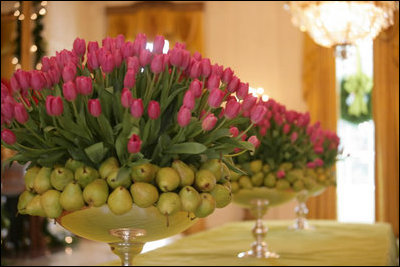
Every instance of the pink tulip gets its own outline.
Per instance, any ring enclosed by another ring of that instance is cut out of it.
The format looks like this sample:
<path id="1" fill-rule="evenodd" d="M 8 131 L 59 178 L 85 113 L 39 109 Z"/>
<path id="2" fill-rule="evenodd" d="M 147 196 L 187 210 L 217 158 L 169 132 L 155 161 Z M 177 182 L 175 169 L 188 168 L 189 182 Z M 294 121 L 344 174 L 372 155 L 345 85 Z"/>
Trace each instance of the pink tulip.
<path id="1" fill-rule="evenodd" d="M 10 130 L 9 129 L 6 129 L 2 130 L 1 134 L 1 138 L 5 143 L 9 145 L 13 145 L 16 141 L 16 137 L 14 133 Z"/>
<path id="2" fill-rule="evenodd" d="M 169 55 L 167 54 L 162 54 L 163 58 L 163 70 L 165 70 L 168 66 L 169 68 Z"/>
<path id="3" fill-rule="evenodd" d="M 174 48 L 181 49 L 183 50 L 186 49 L 186 44 L 184 43 L 176 42 L 174 46 Z"/>
<path id="4" fill-rule="evenodd" d="M 240 79 L 235 76 L 234 75 L 228 84 L 228 87 L 227 88 L 230 93 L 236 92 L 238 87 L 240 83 Z"/>
<path id="5" fill-rule="evenodd" d="M 163 55 L 161 54 L 156 54 L 152 60 L 150 68 L 151 70 L 154 74 L 158 74 L 162 72 L 163 70 Z"/>
<path id="6" fill-rule="evenodd" d="M 298 137 L 298 133 L 296 132 L 294 132 L 292 133 L 290 138 L 292 143 L 296 141 Z"/>
<path id="7" fill-rule="evenodd" d="M 206 78 L 211 74 L 211 64 L 210 59 L 206 58 L 203 58 L 201 61 L 201 75 Z"/>
<path id="8" fill-rule="evenodd" d="M 62 73 L 63 81 L 66 82 L 73 80 L 74 80 L 77 72 L 77 68 L 76 67 L 73 63 L 69 62 L 63 69 Z"/>
<path id="9" fill-rule="evenodd" d="M 53 85 L 58 84 L 60 80 L 61 76 L 61 75 L 57 68 L 53 68 L 49 70 L 48 73 L 51 79 Z"/>
<path id="10" fill-rule="evenodd" d="M 250 137 L 249 136 L 248 142 L 254 145 L 255 148 L 259 147 L 261 143 L 260 142 L 256 136 L 254 135 Z"/>
<path id="11" fill-rule="evenodd" d="M 241 137 L 241 140 L 244 141 L 247 139 L 247 134 L 244 133 Z"/>
<path id="12" fill-rule="evenodd" d="M 235 118 L 238 114 L 240 110 L 241 104 L 234 99 L 232 99 L 227 102 L 225 110 L 225 117 L 229 119 L 231 119 Z"/>
<path id="13" fill-rule="evenodd" d="M 49 89 L 51 88 L 53 83 L 52 84 L 52 80 L 51 77 L 49 73 L 44 72 L 41 74 L 43 74 L 45 81 L 45 88 Z"/>
<path id="14" fill-rule="evenodd" d="M 158 102 L 153 100 L 149 102 L 148 109 L 147 111 L 150 118 L 151 119 L 155 120 L 156 119 L 160 116 L 160 107 Z"/>
<path id="15" fill-rule="evenodd" d="M 187 126 L 190 122 L 191 117 L 191 113 L 190 109 L 182 105 L 178 113 L 177 118 L 178 124 L 182 127 L 183 127 Z"/>
<path id="16" fill-rule="evenodd" d="M 159 35 L 157 35 L 154 40 L 153 47 L 153 53 L 156 54 L 161 54 L 163 53 L 163 49 L 165 40 L 163 36 Z"/>
<path id="17" fill-rule="evenodd" d="M 98 61 L 97 56 L 95 52 L 88 52 L 87 59 L 87 64 L 90 69 L 93 70 L 97 69 L 100 66 Z"/>
<path id="18" fill-rule="evenodd" d="M 80 56 L 80 57 L 84 55 L 86 50 L 86 44 L 84 39 L 76 38 L 73 43 L 73 51 L 74 51 L 76 55 Z"/>
<path id="19" fill-rule="evenodd" d="M 183 54 L 182 49 L 174 48 L 173 49 L 169 51 L 169 57 L 170 63 L 172 66 L 179 67 L 181 65 L 182 61 Z"/>
<path id="20" fill-rule="evenodd" d="M 316 167 L 317 166 L 318 167 L 323 166 L 324 162 L 322 159 L 318 158 L 317 157 L 314 161 Z"/>
<path id="21" fill-rule="evenodd" d="M 259 133 L 261 136 L 265 136 L 267 131 L 267 127 L 264 126 L 260 128 Z"/>
<path id="22" fill-rule="evenodd" d="M 139 70 L 140 66 L 138 57 L 134 56 L 132 57 L 128 57 L 127 60 L 127 68 L 130 69 L 132 69 L 136 74 Z"/>
<path id="23" fill-rule="evenodd" d="M 209 114 L 208 114 L 204 119 L 202 123 L 202 129 L 205 131 L 209 131 L 213 129 L 218 119 L 217 119 L 213 113 Z"/>
<path id="24" fill-rule="evenodd" d="M 193 94 L 195 98 L 199 98 L 202 94 L 202 82 L 201 82 L 197 79 L 196 79 L 192 81 L 190 85 L 189 90 L 192 91 Z"/>
<path id="25" fill-rule="evenodd" d="M 193 92 L 191 90 L 187 90 L 184 96 L 183 101 L 183 106 L 189 109 L 189 110 L 193 110 L 193 109 L 195 106 L 195 98 Z"/>
<path id="26" fill-rule="evenodd" d="M 95 117 L 99 117 L 100 116 L 102 112 L 101 105 L 99 99 L 89 99 L 88 104 L 88 109 L 90 114 Z"/>
<path id="27" fill-rule="evenodd" d="M 190 56 L 190 52 L 186 50 L 182 50 L 182 61 L 180 67 L 182 70 L 186 70 L 189 66 L 191 58 Z"/>
<path id="28" fill-rule="evenodd" d="M 199 78 L 199 77 L 201 74 L 202 69 L 201 68 L 201 62 L 195 62 L 191 67 L 189 76 L 194 79 Z"/>
<path id="29" fill-rule="evenodd" d="M 278 170 L 276 173 L 277 178 L 284 178 L 286 174 L 284 170 Z"/>
<path id="30" fill-rule="evenodd" d="M 130 92 L 128 88 L 123 88 L 121 95 L 121 102 L 122 106 L 126 108 L 130 108 L 132 104 L 133 100 L 131 90 Z"/>
<path id="31" fill-rule="evenodd" d="M 274 116 L 274 120 L 277 125 L 280 126 L 283 124 L 283 117 L 279 114 L 281 113 L 275 113 Z"/>
<path id="32" fill-rule="evenodd" d="M 114 39 L 110 37 L 106 37 L 106 38 L 102 40 L 102 45 L 106 50 L 110 52 L 111 51 L 115 49 L 115 41 Z"/>
<path id="33" fill-rule="evenodd" d="M 145 49 L 147 42 L 147 38 L 145 34 L 143 33 L 138 33 L 136 36 L 134 43 L 135 51 L 136 54 L 134 55 L 139 55 L 141 50 Z"/>
<path id="34" fill-rule="evenodd" d="M 139 136 L 135 134 L 133 134 L 129 140 L 127 146 L 129 154 L 130 153 L 136 153 L 140 152 L 142 142 Z"/>
<path id="35" fill-rule="evenodd" d="M 289 124 L 285 124 L 283 127 L 283 132 L 284 134 L 288 134 L 290 132 L 290 128 L 291 128 Z"/>
<path id="36" fill-rule="evenodd" d="M 128 68 L 128 69 L 125 75 L 124 80 L 124 87 L 129 88 L 129 89 L 134 87 L 136 82 L 135 76 L 136 74 L 134 70 Z"/>
<path id="37" fill-rule="evenodd" d="M 76 84 L 77 92 L 83 95 L 90 95 L 92 92 L 92 81 L 90 77 L 82 76 L 80 76 L 76 78 Z"/>
<path id="38" fill-rule="evenodd" d="M 17 79 L 15 73 L 12 77 L 11 75 L 10 83 L 11 87 L 13 93 L 16 93 L 20 91 L 21 89 L 21 87 Z"/>
<path id="39" fill-rule="evenodd" d="M 220 82 L 220 78 L 217 76 L 213 74 L 210 76 L 209 77 L 207 81 L 207 87 L 209 91 L 210 89 L 210 91 L 216 88 L 219 88 Z"/>
<path id="40" fill-rule="evenodd" d="M 152 58 L 152 54 L 149 50 L 145 49 L 144 49 L 140 51 L 139 60 L 140 66 L 144 67 L 149 64 L 151 63 Z"/>
<path id="41" fill-rule="evenodd" d="M 208 98 L 208 103 L 210 107 L 215 108 L 219 107 L 221 104 L 225 94 L 224 92 L 217 88 L 216 88 L 212 90 Z"/>
<path id="42" fill-rule="evenodd" d="M 239 135 L 239 131 L 237 127 L 231 127 L 229 130 L 232 135 L 232 137 L 237 137 Z"/>
<path id="43" fill-rule="evenodd" d="M 46 108 L 48 115 L 53 116 L 58 116 L 62 114 L 63 112 L 63 104 L 62 100 L 60 96 L 55 97 L 51 95 L 48 95 L 46 98 Z"/>
<path id="44" fill-rule="evenodd" d="M 237 97 L 240 99 L 244 99 L 248 94 L 249 85 L 248 83 L 244 83 L 240 82 L 239 86 L 236 92 Z"/>
<path id="45" fill-rule="evenodd" d="M 121 49 L 121 48 L 125 42 L 125 36 L 121 34 L 119 34 L 115 39 L 115 45 L 116 49 Z"/>
<path id="46" fill-rule="evenodd" d="M 96 41 L 91 41 L 89 42 L 88 43 L 88 53 L 95 53 L 99 48 L 98 42 Z"/>
<path id="47" fill-rule="evenodd" d="M 99 51 L 104 51 L 100 49 L 98 50 L 99 54 L 97 55 L 103 58 L 100 60 L 100 64 L 102 69 L 105 73 L 111 73 L 113 70 L 115 65 L 113 56 L 111 53 L 107 52 L 101 52 Z"/>
<path id="48" fill-rule="evenodd" d="M 142 116 L 144 108 L 143 105 L 142 99 L 133 99 L 132 102 L 130 112 L 131 110 L 131 115 L 136 118 L 140 118 Z"/>
<path id="49" fill-rule="evenodd" d="M 116 67 L 120 67 L 122 63 L 123 59 L 122 55 L 119 49 L 115 49 L 117 50 L 114 50 L 112 54 L 114 63 L 115 68 Z"/>
<path id="50" fill-rule="evenodd" d="M 314 148 L 314 152 L 317 154 L 323 154 L 324 150 L 322 146 L 315 146 Z"/>
<path id="51" fill-rule="evenodd" d="M 257 101 L 257 97 L 253 96 L 252 94 L 248 94 L 243 100 L 242 106 L 242 110 L 246 111 L 250 111 L 255 105 Z"/>
<path id="52" fill-rule="evenodd" d="M 27 91 L 30 87 L 30 84 L 31 76 L 30 72 L 24 71 L 23 71 L 20 69 L 18 69 L 14 74 L 16 77 L 20 86 L 23 91 Z"/>
<path id="53" fill-rule="evenodd" d="M 309 168 L 314 169 L 316 166 L 314 162 L 309 162 L 306 164 L 307 168 Z"/>
<path id="54" fill-rule="evenodd" d="M 223 71 L 222 80 L 225 84 L 229 84 L 232 79 L 233 75 L 233 70 L 232 72 L 231 68 L 227 68 Z"/>
<path id="55" fill-rule="evenodd" d="M 197 52 L 194 52 L 193 57 L 195 59 L 198 61 L 201 61 L 202 57 L 202 56 L 199 52 L 195 51 Z"/>
<path id="56" fill-rule="evenodd" d="M 31 86 L 34 90 L 39 91 L 43 89 L 46 85 L 46 81 L 44 76 L 42 72 L 37 70 L 33 70 L 32 72 L 31 70 L 31 78 L 30 83 L 31 81 Z"/>
<path id="57" fill-rule="evenodd" d="M 74 82 L 73 81 L 69 81 L 69 82 L 63 84 L 63 92 L 64 98 L 68 101 L 74 101 L 76 99 L 77 95 L 77 90 Z"/>
<path id="58" fill-rule="evenodd" d="M 23 104 L 21 103 L 16 103 L 14 107 L 14 110 L 15 118 L 19 123 L 23 124 L 28 121 L 29 117 L 27 112 Z"/>
<path id="59" fill-rule="evenodd" d="M 121 52 L 124 59 L 131 57 L 134 55 L 134 47 L 133 42 L 129 42 L 129 41 L 127 42 L 123 44 L 122 44 L 121 48 Z"/>
<path id="60" fill-rule="evenodd" d="M 267 110 L 265 106 L 258 104 L 260 105 L 256 105 L 251 111 L 251 119 L 252 123 L 257 124 L 262 121 L 264 117 Z"/>
<path id="61" fill-rule="evenodd" d="M 41 61 L 42 65 L 42 66 L 41 70 L 45 72 L 47 72 L 51 67 L 50 59 L 47 57 L 42 57 Z"/>
<path id="62" fill-rule="evenodd" d="M 219 77 L 217 78 L 221 78 L 223 73 L 223 67 L 222 65 L 214 64 L 213 66 L 212 64 L 211 71 L 211 76 L 214 76 L 212 75 Z"/>

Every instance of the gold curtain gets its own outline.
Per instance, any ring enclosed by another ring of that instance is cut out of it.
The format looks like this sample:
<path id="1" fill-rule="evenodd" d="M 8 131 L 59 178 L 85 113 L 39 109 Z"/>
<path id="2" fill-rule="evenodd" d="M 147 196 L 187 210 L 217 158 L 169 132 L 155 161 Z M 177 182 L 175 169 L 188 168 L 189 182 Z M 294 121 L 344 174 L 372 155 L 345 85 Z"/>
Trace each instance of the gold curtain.
<path id="1" fill-rule="evenodd" d="M 376 38 L 374 42 L 374 87 L 372 93 L 373 109 L 373 113 L 375 125 L 375 182 L 376 212 L 376 220 L 391 223 L 394 231 L 397 236 L 399 235 L 399 14 L 397 10 L 395 17 L 395 24 Z"/>
<path id="2" fill-rule="evenodd" d="M 162 35 L 170 42 L 170 47 L 174 46 L 175 42 L 185 42 L 187 49 L 191 52 L 203 52 L 203 3 L 189 3 L 177 4 L 169 2 L 141 2 L 125 7 L 111 7 L 107 8 L 108 27 L 108 36 L 114 37 L 121 33 L 129 40 L 133 40 L 138 33 L 145 33 L 149 40 L 153 40 L 156 35 Z"/>
<path id="3" fill-rule="evenodd" d="M 335 53 L 333 48 L 328 49 L 318 45 L 306 34 L 304 34 L 303 59 L 303 96 L 307 104 L 310 114 L 312 122 L 320 121 L 322 128 L 336 131 L 337 121 L 337 101 L 335 67 Z M 319 196 L 311 198 L 307 201 L 307 206 L 309 210 L 309 218 L 326 219 L 336 219 L 336 187 L 330 187 L 324 193 Z"/>

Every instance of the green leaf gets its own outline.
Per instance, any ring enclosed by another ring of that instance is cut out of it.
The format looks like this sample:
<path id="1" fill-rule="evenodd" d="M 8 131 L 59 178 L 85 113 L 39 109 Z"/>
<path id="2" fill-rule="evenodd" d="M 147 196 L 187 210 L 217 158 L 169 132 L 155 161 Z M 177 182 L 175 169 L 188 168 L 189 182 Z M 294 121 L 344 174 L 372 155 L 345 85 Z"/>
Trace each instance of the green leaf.
<path id="1" fill-rule="evenodd" d="M 114 92 L 114 88 L 115 87 L 111 86 L 104 89 L 111 94 L 115 93 Z"/>
<path id="2" fill-rule="evenodd" d="M 84 149 L 85 152 L 88 157 L 93 163 L 98 164 L 100 163 L 105 156 L 108 151 L 108 148 L 104 147 L 104 146 L 103 142 L 99 142 Z"/>
<path id="3" fill-rule="evenodd" d="M 172 154 L 199 154 L 204 152 L 205 150 L 206 152 L 207 147 L 202 144 L 194 142 L 186 142 L 184 143 L 174 144 L 174 145 L 169 148 L 171 149 L 166 150 L 165 153 Z"/>
<path id="4" fill-rule="evenodd" d="M 113 130 L 109 122 L 103 114 L 101 114 L 98 118 L 98 119 L 100 126 L 100 127 L 103 131 L 103 135 L 105 139 L 105 141 L 111 145 L 115 144 L 114 143 L 114 139 Z"/>
<path id="5" fill-rule="evenodd" d="M 128 176 L 130 176 L 131 168 L 127 166 L 126 166 L 119 168 L 118 174 L 116 178 L 116 180 L 117 182 L 124 179 Z"/>
<path id="6" fill-rule="evenodd" d="M 248 175 L 248 173 L 247 173 L 242 170 L 238 168 L 228 160 L 226 158 L 222 158 L 223 162 L 226 164 L 228 168 L 237 173 L 244 175 Z"/>

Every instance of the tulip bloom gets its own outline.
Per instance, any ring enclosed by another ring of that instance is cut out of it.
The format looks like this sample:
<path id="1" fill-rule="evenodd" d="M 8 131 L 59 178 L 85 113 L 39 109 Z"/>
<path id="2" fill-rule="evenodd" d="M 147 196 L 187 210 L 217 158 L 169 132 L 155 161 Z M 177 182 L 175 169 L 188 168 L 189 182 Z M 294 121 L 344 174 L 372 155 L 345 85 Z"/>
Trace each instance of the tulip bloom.
<path id="1" fill-rule="evenodd" d="M 225 84 L 229 84 L 232 79 L 233 75 L 233 71 L 229 68 L 226 68 L 223 72 L 222 76 L 222 80 Z"/>
<path id="2" fill-rule="evenodd" d="M 196 62 L 191 66 L 189 76 L 194 79 L 198 78 L 201 74 L 201 62 Z"/>
<path id="3" fill-rule="evenodd" d="M 76 84 L 77 92 L 83 95 L 90 95 L 92 92 L 92 81 L 90 77 L 82 76 L 80 76 L 76 78 Z"/>
<path id="4" fill-rule="evenodd" d="M 284 134 L 288 134 L 290 132 L 290 128 L 291 128 L 289 124 L 285 124 L 283 127 L 283 132 Z"/>
<path id="5" fill-rule="evenodd" d="M 105 73 L 111 73 L 113 70 L 115 65 L 114 64 L 114 59 L 112 54 L 108 52 L 100 52 L 101 51 L 105 51 L 100 49 L 99 48 L 98 53 L 99 51 L 98 57 L 103 58 L 100 60 L 100 64 L 102 69 Z"/>
<path id="6" fill-rule="evenodd" d="M 66 82 L 73 80 L 74 80 L 77 72 L 76 66 L 71 62 L 69 62 L 63 69 L 62 73 L 63 81 Z"/>
<path id="7" fill-rule="evenodd" d="M 69 82 L 63 84 L 63 92 L 64 98 L 68 101 L 74 101 L 76 99 L 77 95 L 77 90 L 74 82 L 73 81 L 69 81 Z"/>
<path id="8" fill-rule="evenodd" d="M 132 69 L 136 74 L 139 71 L 140 65 L 138 57 L 134 56 L 135 57 L 128 57 L 127 62 L 127 68 L 130 69 Z"/>
<path id="9" fill-rule="evenodd" d="M 122 90 L 121 97 L 121 102 L 122 106 L 126 108 L 130 108 L 133 100 L 131 91 L 128 90 L 130 89 L 125 88 Z"/>
<path id="10" fill-rule="evenodd" d="M 262 105 L 256 105 L 251 111 L 251 119 L 252 123 L 257 124 L 262 121 L 267 111 L 266 107 L 265 107 Z"/>
<path id="11" fill-rule="evenodd" d="M 240 82 L 239 86 L 236 92 L 237 97 L 240 99 L 244 99 L 248 94 L 249 85 L 248 83 L 244 83 Z"/>
<path id="12" fill-rule="evenodd" d="M 62 114 L 63 112 L 63 104 L 62 100 L 60 96 L 55 97 L 51 95 L 48 95 L 46 99 L 46 110 L 49 116 L 58 116 Z"/>
<path id="13" fill-rule="evenodd" d="M 86 50 L 86 46 L 85 41 L 84 39 L 76 38 L 73 43 L 73 50 L 77 56 L 78 55 L 80 57 L 84 55 Z"/>
<path id="14" fill-rule="evenodd" d="M 31 73 L 31 77 L 30 82 L 31 82 L 31 86 L 34 90 L 39 91 L 43 89 L 46 85 L 46 80 L 42 72 L 37 70 L 33 70 Z"/>
<path id="15" fill-rule="evenodd" d="M 294 132 L 292 133 L 290 138 L 292 143 L 296 141 L 298 137 L 298 133 L 296 132 Z"/>
<path id="16" fill-rule="evenodd" d="M 31 73 L 26 71 L 23 71 L 20 69 L 16 71 L 14 75 L 15 75 L 21 88 L 23 91 L 27 91 L 29 88 L 30 87 Z"/>
<path id="17" fill-rule="evenodd" d="M 202 76 L 207 78 L 211 73 L 211 64 L 210 59 L 206 58 L 203 58 L 201 61 L 201 74 Z"/>
<path id="18" fill-rule="evenodd" d="M 143 109 L 143 104 L 142 99 L 133 99 L 132 102 L 130 112 L 131 110 L 131 115 L 136 118 L 140 118 L 142 116 L 144 108 Z"/>
<path id="19" fill-rule="evenodd" d="M 191 113 L 190 109 L 184 106 L 182 106 L 179 111 L 177 117 L 178 124 L 182 127 L 183 127 L 187 126 L 190 122 L 191 117 Z"/>
<path id="20" fill-rule="evenodd" d="M 5 143 L 9 145 L 13 145 L 16 141 L 16 137 L 14 133 L 10 130 L 8 129 L 4 129 L 1 133 L 1 138 Z"/>
<path id="21" fill-rule="evenodd" d="M 89 52 L 87 56 L 87 63 L 88 67 L 92 70 L 94 70 L 98 68 L 99 68 L 100 65 L 98 61 L 97 56 L 95 52 Z"/>
<path id="22" fill-rule="evenodd" d="M 195 98 L 193 92 L 191 90 L 187 90 L 184 96 L 183 101 L 183 106 L 189 109 L 189 110 L 193 110 L 193 109 L 195 106 Z"/>
<path id="23" fill-rule="evenodd" d="M 239 131 L 237 127 L 231 127 L 229 130 L 232 135 L 232 137 L 235 137 L 239 135 Z"/>
<path id="24" fill-rule="evenodd" d="M 207 87 L 209 91 L 210 89 L 210 91 L 216 88 L 219 88 L 220 82 L 220 78 L 217 76 L 213 74 L 208 78 L 207 83 Z"/>
<path id="25" fill-rule="evenodd" d="M 130 153 L 136 153 L 140 152 L 142 142 L 139 136 L 135 134 L 133 134 L 131 138 L 129 140 L 127 146 L 129 154 Z"/>
<path id="26" fill-rule="evenodd" d="M 15 118 L 19 123 L 23 124 L 28 121 L 29 117 L 27 112 L 23 104 L 21 103 L 16 103 L 14 107 L 14 112 Z"/>
<path id="27" fill-rule="evenodd" d="M 153 100 L 149 102 L 148 109 L 148 114 L 150 118 L 151 119 L 155 120 L 156 119 L 160 116 L 160 107 L 158 102 Z"/>
<path id="28" fill-rule="evenodd" d="M 240 79 L 235 76 L 233 76 L 228 84 L 227 88 L 230 93 L 232 93 L 236 91 L 237 91 L 237 89 L 240 83 Z"/>
<path id="29" fill-rule="evenodd" d="M 225 94 L 224 92 L 217 88 L 216 88 L 212 90 L 208 98 L 208 102 L 209 106 L 213 108 L 217 108 L 221 105 L 223 98 Z"/>
<path id="30" fill-rule="evenodd" d="M 248 94 L 243 100 L 242 106 L 242 110 L 246 111 L 250 111 L 255 105 L 257 101 L 257 97 L 253 96 L 252 94 Z"/>
<path id="31" fill-rule="evenodd" d="M 227 102 L 225 110 L 225 114 L 224 114 L 226 118 L 231 119 L 235 118 L 238 114 L 240 110 L 240 103 L 235 100 L 236 99 L 232 99 Z"/>
<path id="32" fill-rule="evenodd" d="M 182 49 L 175 48 L 171 50 L 170 51 L 169 56 L 170 64 L 173 66 L 178 67 L 180 66 L 182 62 L 183 54 Z"/>
<path id="33" fill-rule="evenodd" d="M 249 142 L 254 145 L 255 148 L 259 147 L 260 143 L 261 144 L 257 137 L 254 135 L 250 137 L 249 136 L 248 142 Z"/>
<path id="34" fill-rule="evenodd" d="M 201 82 L 197 79 L 196 79 L 192 81 L 190 85 L 189 89 L 192 93 L 195 98 L 197 98 L 201 96 L 202 92 L 202 82 Z"/>
<path id="35" fill-rule="evenodd" d="M 92 41 L 88 42 L 88 53 L 96 52 L 99 48 L 99 46 L 97 42 L 98 41 Z"/>
<path id="36" fill-rule="evenodd" d="M 202 129 L 205 131 L 209 131 L 213 129 L 218 119 L 217 119 L 213 113 L 209 114 L 208 114 L 204 119 L 202 123 Z"/>
<path id="37" fill-rule="evenodd" d="M 95 117 L 99 117 L 100 116 L 102 111 L 101 109 L 101 105 L 99 99 L 90 99 L 88 102 L 88 109 L 90 114 Z"/>
<path id="38" fill-rule="evenodd" d="M 134 47 L 133 42 L 128 42 L 124 43 L 121 47 L 121 52 L 124 59 L 131 57 L 134 55 Z"/>
<path id="39" fill-rule="evenodd" d="M 315 163 L 313 162 L 309 162 L 306 164 L 307 168 L 311 168 L 312 169 L 316 167 Z"/>
<path id="40" fill-rule="evenodd" d="M 162 54 L 163 52 L 163 50 L 165 39 L 163 36 L 159 35 L 157 35 L 154 40 L 153 47 L 153 53 L 156 54 Z"/>
<path id="41" fill-rule="evenodd" d="M 149 64 L 151 63 L 152 58 L 152 54 L 149 50 L 145 49 L 144 49 L 140 51 L 139 60 L 140 65 L 143 67 L 144 67 Z"/>
<path id="42" fill-rule="evenodd" d="M 318 158 L 317 157 L 314 161 L 315 165 L 316 166 L 321 167 L 319 166 L 323 166 L 324 162 L 322 159 Z"/>
<path id="43" fill-rule="evenodd" d="M 281 178 L 285 177 L 286 174 L 284 170 L 278 170 L 276 173 L 277 178 Z"/>
<path id="44" fill-rule="evenodd" d="M 132 88 L 134 87 L 136 82 L 135 75 L 136 75 L 133 69 L 128 69 L 124 78 L 124 87 L 128 88 Z"/>
<path id="45" fill-rule="evenodd" d="M 161 54 L 156 54 L 152 60 L 150 68 L 153 73 L 157 74 L 162 72 L 163 70 L 163 55 Z"/>

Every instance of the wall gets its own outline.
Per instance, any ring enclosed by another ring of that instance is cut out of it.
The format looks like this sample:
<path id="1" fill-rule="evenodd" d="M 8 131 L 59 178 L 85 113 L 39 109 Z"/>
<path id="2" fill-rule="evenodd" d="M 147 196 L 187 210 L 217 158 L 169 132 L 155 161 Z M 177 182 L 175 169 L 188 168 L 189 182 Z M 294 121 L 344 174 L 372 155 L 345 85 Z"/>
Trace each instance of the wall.
<path id="1" fill-rule="evenodd" d="M 264 88 L 266 94 L 285 104 L 289 108 L 304 112 L 307 108 L 302 98 L 301 85 L 302 45 L 302 33 L 292 25 L 289 14 L 283 7 L 283 2 L 254 2 L 250 1 L 242 2 L 231 1 L 227 2 L 207 1 L 205 5 L 204 27 L 205 41 L 205 56 L 209 57 L 215 62 L 231 67 L 242 80 L 249 82 L 251 87 L 256 88 L 260 87 Z M 48 50 L 50 55 L 64 48 L 71 49 L 73 41 L 77 36 L 89 40 L 95 40 L 101 42 L 106 32 L 105 6 L 110 5 L 123 5 L 128 3 L 121 1 L 91 2 L 87 1 L 71 2 L 48 1 L 48 13 L 45 19 L 46 26 L 44 35 L 48 43 Z M 243 219 L 244 211 L 233 203 L 223 209 L 219 209 L 207 219 L 207 227 L 213 227 L 230 221 Z M 294 218 L 293 208 L 296 203 L 292 202 L 270 210 L 265 218 L 283 219 Z"/>

